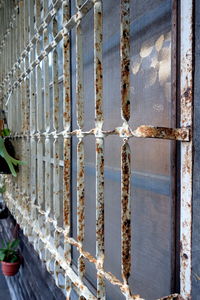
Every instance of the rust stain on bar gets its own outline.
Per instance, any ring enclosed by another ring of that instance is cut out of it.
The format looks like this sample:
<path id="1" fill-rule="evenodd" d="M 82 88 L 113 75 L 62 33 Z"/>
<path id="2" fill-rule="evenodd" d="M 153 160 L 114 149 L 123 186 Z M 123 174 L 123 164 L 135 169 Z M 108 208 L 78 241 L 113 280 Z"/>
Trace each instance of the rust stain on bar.
<path id="1" fill-rule="evenodd" d="M 71 174 L 71 142 L 70 138 L 66 138 L 65 140 L 64 138 L 64 192 L 63 199 L 64 197 L 64 224 L 69 234 L 70 228 L 70 206 L 71 190 L 70 186 Z"/>
<path id="2" fill-rule="evenodd" d="M 77 238 L 78 242 L 82 245 L 84 240 L 85 224 L 85 197 L 84 176 L 84 144 L 82 140 L 81 139 L 78 143 L 77 148 Z M 84 257 L 80 254 L 78 261 L 78 268 L 79 276 L 82 280 L 83 274 L 84 276 L 85 268 Z"/>
<path id="3" fill-rule="evenodd" d="M 131 174 L 130 167 L 130 163 L 131 157 L 129 144 L 125 141 L 122 146 L 121 153 L 121 169 L 122 167 L 121 174 L 121 233 L 122 245 L 121 249 L 122 253 L 121 252 L 122 270 L 122 277 L 125 283 L 128 284 L 128 280 L 130 275 L 131 265 L 131 221 L 130 198 L 130 178 Z"/>
<path id="4" fill-rule="evenodd" d="M 54 128 L 57 132 L 58 131 L 59 125 L 59 95 L 58 76 L 58 55 L 56 47 L 53 51 L 53 94 L 54 116 Z M 56 18 L 54 16 L 53 21 L 53 33 L 54 39 L 57 34 L 58 32 L 58 26 Z"/>
<path id="5" fill-rule="evenodd" d="M 71 263 L 71 245 L 67 242 L 66 238 L 69 238 L 70 234 L 71 224 L 71 138 L 65 138 L 67 139 L 63 139 L 63 152 L 64 150 L 63 157 L 64 161 L 63 178 L 63 223 L 66 234 L 66 236 L 64 236 L 64 257 L 66 262 L 70 265 Z M 66 291 L 67 297 L 70 297 L 71 291 L 71 285 L 69 281 L 66 281 Z"/>
<path id="6" fill-rule="evenodd" d="M 121 67 L 121 91 L 122 111 L 122 118 L 127 122 L 130 118 L 130 5 L 129 0 L 121 0 L 121 30 L 120 45 Z"/>
<path id="7" fill-rule="evenodd" d="M 168 296 L 157 299 L 158 300 L 174 300 L 172 299 L 181 300 L 185 300 L 178 294 L 170 294 L 172 295 L 168 295 Z"/>
<path id="8" fill-rule="evenodd" d="M 70 78 L 70 37 L 68 32 L 67 34 L 63 36 L 63 126 L 64 130 L 70 131 L 71 113 L 71 94 L 70 89 L 71 85 Z M 70 18 L 70 13 L 69 2 L 67 1 L 63 1 L 63 7 L 62 5 L 63 11 L 63 23 L 68 21 Z"/>
<path id="9" fill-rule="evenodd" d="M 97 128 L 101 131 L 103 124 L 104 119 L 103 112 L 103 78 L 102 57 L 103 35 L 103 15 L 102 0 L 95 0 L 94 3 L 94 85 L 95 107 L 95 123 Z M 97 266 L 97 270 L 100 268 L 103 268 L 104 264 L 104 138 L 99 138 L 96 134 L 96 248 Z M 105 286 L 104 277 L 97 271 L 97 299 L 105 300 L 105 294 Z"/>
<path id="10" fill-rule="evenodd" d="M 104 140 L 101 138 L 96 138 L 96 250 L 97 264 L 97 268 L 103 268 L 104 262 Z M 105 297 L 105 284 L 102 276 L 98 273 L 97 276 L 97 299 L 104 299 Z"/>
<path id="11" fill-rule="evenodd" d="M 95 119 L 96 123 L 103 123 L 103 75 L 102 60 L 102 56 L 103 34 L 103 28 L 102 1 L 100 0 L 99 1 L 95 1 L 94 8 L 94 71 L 95 93 Z"/>
<path id="12" fill-rule="evenodd" d="M 77 238 L 79 242 L 83 242 L 84 236 L 84 229 L 85 213 L 84 211 L 85 207 L 85 197 L 84 178 L 84 146 L 83 141 L 79 141 L 77 147 L 77 202 L 78 200 L 77 207 L 77 217 L 78 225 L 77 232 L 78 236 Z"/>
<path id="13" fill-rule="evenodd" d="M 192 253 L 192 201 L 192 193 L 193 149 L 193 142 L 191 138 L 189 143 L 181 142 L 181 187 L 180 232 L 180 288 L 181 296 L 185 299 L 190 300 L 192 296 Z M 181 74 L 180 78 L 181 110 L 180 122 L 183 127 L 192 127 L 193 123 L 193 48 L 193 11 L 194 1 L 190 0 L 186 1 L 182 0 L 180 9 L 181 11 L 181 20 L 180 24 L 181 30 L 181 38 L 180 42 L 181 46 L 180 58 Z"/>
<path id="14" fill-rule="evenodd" d="M 171 140 L 180 140 L 189 141 L 190 137 L 190 130 L 187 128 L 177 128 L 177 129 L 162 127 L 156 127 L 148 125 L 142 125 L 132 132 L 132 135 L 136 137 L 153 138 L 159 138 Z"/>
<path id="15" fill-rule="evenodd" d="M 77 121 L 79 128 L 83 128 L 84 122 L 84 111 L 83 96 L 84 98 L 83 91 L 83 61 L 82 42 L 82 34 L 81 23 L 78 23 L 76 29 L 76 89 L 77 109 Z"/>

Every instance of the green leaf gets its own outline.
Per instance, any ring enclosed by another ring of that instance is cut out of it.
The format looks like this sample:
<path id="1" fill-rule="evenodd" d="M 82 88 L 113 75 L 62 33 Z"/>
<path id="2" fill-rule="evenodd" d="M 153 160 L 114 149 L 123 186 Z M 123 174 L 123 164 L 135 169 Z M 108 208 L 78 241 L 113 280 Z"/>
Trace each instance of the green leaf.
<path id="1" fill-rule="evenodd" d="M 5 254 L 1 253 L 0 254 L 0 261 L 4 261 L 5 259 Z"/>
<path id="2" fill-rule="evenodd" d="M 18 165 L 23 165 L 27 163 L 19 160 L 17 160 L 15 159 L 9 155 L 7 151 L 4 143 L 4 140 L 1 136 L 0 138 L 0 156 L 2 156 L 6 161 L 12 174 L 12 175 L 16 177 L 17 175 L 13 165 L 17 166 Z"/>
<path id="3" fill-rule="evenodd" d="M 17 262 L 19 259 L 17 255 L 14 255 L 10 260 L 11 263 Z"/>
<path id="4" fill-rule="evenodd" d="M 2 131 L 2 136 L 9 136 L 11 132 L 9 128 L 4 128 Z"/>
<path id="5" fill-rule="evenodd" d="M 0 253 L 6 254 L 7 250 L 8 249 L 2 249 L 1 248 Z"/>
<path id="6" fill-rule="evenodd" d="M 20 242 L 19 239 L 16 239 L 12 241 L 11 244 L 10 248 L 13 249 L 17 248 L 18 247 Z"/>

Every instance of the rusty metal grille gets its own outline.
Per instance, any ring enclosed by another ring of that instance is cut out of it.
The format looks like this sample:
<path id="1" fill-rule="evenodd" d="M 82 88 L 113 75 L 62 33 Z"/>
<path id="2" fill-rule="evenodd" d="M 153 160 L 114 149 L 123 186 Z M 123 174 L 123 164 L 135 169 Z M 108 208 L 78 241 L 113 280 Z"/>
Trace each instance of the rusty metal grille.
<path id="1" fill-rule="evenodd" d="M 192 116 L 192 0 L 181 1 L 180 55 L 181 67 L 180 99 L 181 121 L 180 128 L 172 128 L 144 125 L 134 128 L 130 126 L 130 110 L 134 110 L 130 101 L 130 0 L 120 0 L 120 53 L 121 85 L 121 123 L 114 129 L 104 130 L 103 91 L 103 0 L 75 0 L 76 13 L 71 14 L 71 1 L 38 1 L 0 1 L 1 38 L 0 47 L 0 64 L 1 104 L 7 113 L 8 123 L 12 133 L 11 137 L 15 146 L 16 152 L 21 159 L 28 162 L 28 166 L 22 166 L 17 178 L 6 177 L 7 190 L 5 198 L 7 205 L 43 261 L 45 261 L 48 271 L 53 274 L 57 285 L 61 287 L 69 300 L 73 288 L 81 299 L 106 299 L 105 280 L 117 286 L 126 299 L 142 299 L 142 295 L 136 295 L 129 285 L 132 252 L 131 245 L 131 154 L 130 139 L 134 137 L 174 140 L 181 142 L 181 204 L 180 237 L 181 244 L 180 257 L 180 294 L 173 294 L 161 299 L 170 299 L 177 298 L 190 299 L 191 293 L 191 204 L 192 182 L 192 143 L 191 138 Z M 121 152 L 121 220 L 121 256 L 121 280 L 105 269 L 104 191 L 104 142 L 108 136 L 116 136 L 122 141 Z M 96 256 L 92 255 L 84 249 L 85 224 L 85 150 L 87 136 L 95 137 L 96 159 Z M 93 10 L 93 54 L 95 118 L 95 128 L 84 130 L 84 104 L 86 100 L 84 96 L 83 32 L 82 21 Z M 72 163 L 72 136 L 77 138 L 77 160 L 77 239 L 71 236 Z M 76 97 L 76 129 L 72 129 L 72 81 L 71 66 L 72 62 L 71 47 L 71 30 L 75 31 L 76 75 L 75 89 Z M 92 292 L 84 279 L 86 260 L 95 266 L 97 279 L 96 292 Z M 76 269 L 72 263 L 72 246 L 78 250 L 79 255 Z M 175 10 L 176 1 L 172 1 Z"/>

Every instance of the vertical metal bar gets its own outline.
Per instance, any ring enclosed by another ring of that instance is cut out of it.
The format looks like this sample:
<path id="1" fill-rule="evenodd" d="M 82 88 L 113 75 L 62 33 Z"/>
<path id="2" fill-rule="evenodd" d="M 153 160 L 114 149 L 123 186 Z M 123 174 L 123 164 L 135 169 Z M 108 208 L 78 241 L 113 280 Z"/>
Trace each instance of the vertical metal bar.
<path id="1" fill-rule="evenodd" d="M 63 36 L 63 127 L 66 134 L 63 136 L 64 140 L 63 142 L 64 164 L 63 193 L 63 200 L 64 228 L 66 232 L 66 237 L 70 237 L 71 223 L 71 191 L 70 187 L 71 181 L 71 137 L 67 136 L 67 132 L 71 131 L 71 87 L 70 64 L 70 37 L 69 32 Z M 70 19 L 70 10 L 69 1 L 63 1 L 62 10 L 63 8 L 63 24 Z M 66 241 L 64 236 L 64 256 L 69 266 L 71 262 L 71 246 Z M 67 298 L 69 300 L 71 293 L 71 283 L 67 276 L 66 277 L 65 286 Z"/>
<path id="2" fill-rule="evenodd" d="M 172 233 L 171 242 L 172 246 L 171 265 L 172 270 L 171 279 L 171 290 L 177 290 L 180 275 L 179 248 L 179 243 L 175 242 L 178 236 L 180 236 L 180 203 L 177 202 L 176 199 L 178 195 L 177 186 L 177 165 L 178 167 L 177 158 L 174 156 L 171 163 L 171 184 L 172 206 L 172 210 L 171 223 Z M 172 0 L 171 7 L 172 12 L 171 21 L 172 26 L 171 35 L 171 96 L 172 100 L 171 105 L 172 105 L 171 110 L 171 122 L 170 127 L 176 127 L 177 123 L 177 118 L 176 114 L 177 110 L 177 77 L 178 71 L 177 67 L 178 59 L 177 55 L 178 51 L 178 45 L 177 41 L 178 33 L 178 3 L 176 0 Z M 177 153 L 177 144 L 174 142 L 170 142 L 170 151 L 173 155 Z"/>
<path id="3" fill-rule="evenodd" d="M 37 196 L 38 202 L 40 206 L 43 206 L 44 201 L 43 188 L 43 139 L 41 135 L 41 134 L 43 130 L 43 117 L 42 112 L 43 112 L 42 91 L 42 72 L 40 64 L 37 64 L 36 69 L 36 83 L 37 83 L 36 87 L 37 91 L 36 96 L 37 105 L 36 109 L 37 121 L 37 131 L 38 135 L 37 144 Z M 39 28 L 40 22 L 41 7 L 41 3 L 40 0 L 36 0 L 35 3 L 35 28 L 36 32 Z M 36 49 L 37 57 L 39 56 L 41 52 L 40 36 L 38 33 L 36 44 Z"/>
<path id="4" fill-rule="evenodd" d="M 46 54 L 43 61 L 44 67 L 44 103 L 45 123 L 45 127 L 44 125 L 45 133 L 45 206 L 46 216 L 49 216 L 51 209 L 51 179 L 52 181 L 51 174 L 51 142 L 49 134 L 50 130 L 50 99 L 49 76 L 49 60 L 48 53 L 46 53 Z M 44 29 L 43 34 L 44 52 L 49 42 L 48 33 L 48 29 L 47 24 L 45 28 Z M 45 249 L 45 259 L 47 263 L 47 267 L 50 272 L 50 265 L 49 267 L 50 258 L 48 249 Z M 48 11 L 48 2 L 45 0 L 43 0 L 43 9 L 44 17 L 47 15 Z M 50 228 L 51 226 L 47 221 L 46 226 L 46 235 L 49 239 L 50 237 L 51 232 Z"/>
<path id="5" fill-rule="evenodd" d="M 182 142 L 181 145 L 181 227 L 180 231 L 181 247 L 180 255 L 181 265 L 181 279 L 180 284 L 182 297 L 186 299 L 191 299 L 191 249 L 192 220 L 192 153 L 193 145 L 192 140 L 189 142 Z M 193 60 L 192 58 L 193 32 L 192 28 L 193 24 L 193 0 L 185 1 L 181 0 L 181 5 L 181 85 L 181 127 L 192 127 L 193 99 L 193 81 L 192 72 Z"/>
<path id="6" fill-rule="evenodd" d="M 102 1 L 95 1 L 94 8 L 94 79 L 95 109 L 95 124 L 97 129 L 101 132 L 103 124 L 103 80 L 102 57 L 103 31 Z M 103 268 L 104 264 L 104 139 L 96 136 L 96 252 L 97 260 L 99 268 Z M 97 274 L 97 299 L 105 299 L 105 283 L 103 278 L 98 271 Z"/>
<path id="7" fill-rule="evenodd" d="M 64 174 L 63 183 L 64 187 L 63 192 L 63 204 L 64 224 L 64 228 L 66 233 L 66 237 L 69 237 L 71 232 L 71 186 L 70 188 L 71 180 L 71 142 L 70 138 L 64 137 L 64 150 L 63 148 L 64 154 L 64 158 L 63 156 L 64 162 Z M 68 244 L 65 237 L 64 238 L 64 256 L 68 265 L 72 264 L 71 263 L 71 245 Z M 66 274 L 66 276 L 65 287 L 67 296 L 67 300 L 70 300 L 71 290 L 71 283 L 67 276 Z"/>
<path id="8" fill-rule="evenodd" d="M 130 117 L 130 63 L 130 9 L 130 5 L 129 0 L 121 0 L 121 30 L 120 35 L 121 33 L 120 42 L 120 46 L 121 68 L 121 91 L 122 111 L 122 117 L 125 121 L 129 121 Z"/>
<path id="9" fill-rule="evenodd" d="M 77 147 L 77 238 L 81 246 L 83 246 L 84 237 L 85 225 L 85 196 L 84 175 L 85 177 L 84 170 L 84 144 L 83 142 L 80 138 Z M 82 280 L 84 275 L 85 269 L 84 257 L 80 254 L 78 261 L 78 274 L 80 279 Z"/>
<path id="10" fill-rule="evenodd" d="M 29 213 L 31 207 L 30 206 L 30 172 L 29 168 L 30 162 L 30 136 L 29 138 L 30 130 L 30 75 L 25 78 L 25 99 L 24 120 L 24 133 L 26 136 L 24 142 L 24 158 L 27 163 L 29 163 L 25 166 L 22 166 L 22 171 L 24 175 L 25 183 L 25 206 Z M 25 1 L 24 18 L 24 32 L 25 46 L 27 45 L 29 37 L 29 4 L 30 2 Z M 29 65 L 29 54 L 27 53 L 25 57 L 25 66 L 24 70 L 28 69 Z M 28 226 L 26 224 L 26 230 L 28 230 Z"/>
<path id="11" fill-rule="evenodd" d="M 54 164 L 53 169 L 53 202 L 54 212 L 54 216 L 56 219 L 57 220 L 60 216 L 60 194 L 59 177 L 59 147 L 58 138 L 54 138 L 53 149 Z"/>
<path id="12" fill-rule="evenodd" d="M 82 41 L 82 29 L 81 22 L 80 20 L 77 24 L 76 29 L 76 90 L 77 110 L 77 122 L 80 129 L 82 129 L 84 125 L 84 112 L 83 93 L 84 93 L 83 88 L 83 60 Z M 77 0 L 76 3 L 77 9 L 79 9 L 79 8 L 82 3 L 82 1 L 81 0 Z"/>
<path id="13" fill-rule="evenodd" d="M 48 133 L 50 129 L 50 105 L 49 80 L 49 62 L 48 53 L 46 53 L 46 54 L 43 61 L 44 67 L 44 101 L 45 119 L 45 132 Z M 44 50 L 45 50 L 49 43 L 48 34 L 48 27 L 46 26 L 43 32 L 43 34 Z M 44 0 L 43 3 L 44 14 L 46 15 L 47 13 L 47 2 L 48 1 Z"/>
<path id="14" fill-rule="evenodd" d="M 54 166 L 53 167 L 53 199 L 54 215 L 57 219 L 60 215 L 60 203 L 59 182 L 59 147 L 57 133 L 59 129 L 59 97 L 58 76 L 58 55 L 56 47 L 53 51 L 53 118 L 53 125 L 55 132 L 53 147 Z M 54 38 L 57 35 L 58 31 L 58 26 L 56 18 L 54 16 L 53 21 L 53 34 Z"/>
<path id="15" fill-rule="evenodd" d="M 30 137 L 30 145 L 31 165 L 30 169 L 31 173 L 30 175 L 31 185 L 31 201 L 32 205 L 31 218 L 34 219 L 35 217 L 35 211 L 33 207 L 33 203 L 34 205 L 36 201 L 36 178 L 37 174 L 36 163 L 36 141 L 34 135 L 36 132 L 36 74 L 35 69 L 32 69 L 30 75 Z M 29 10 L 30 30 L 29 39 L 31 40 L 33 36 L 34 32 L 34 1 L 32 0 L 30 2 Z M 30 65 L 35 59 L 35 53 L 33 44 L 30 50 Z"/>
<path id="16" fill-rule="evenodd" d="M 71 127 L 71 94 L 70 87 L 71 89 L 70 64 L 70 34 L 68 33 L 63 36 L 63 127 L 65 131 L 70 131 Z M 63 24 L 68 21 L 69 21 L 70 17 L 70 12 L 69 1 L 63 1 Z"/>
<path id="17" fill-rule="evenodd" d="M 121 250 L 122 272 L 122 276 L 124 283 L 128 285 L 128 279 L 130 275 L 131 265 L 131 219 L 130 196 L 130 178 L 131 174 L 130 169 L 130 162 L 131 158 L 130 147 L 126 140 L 125 142 L 124 140 L 121 151 L 121 237 L 122 245 Z"/>
<path id="18" fill-rule="evenodd" d="M 55 131 L 58 131 L 59 127 L 59 96 L 58 77 L 58 55 L 56 47 L 53 51 L 53 104 L 54 128 Z M 53 21 L 53 35 L 54 37 L 57 35 L 58 31 L 58 26 L 56 18 L 54 16 Z"/>
<path id="19" fill-rule="evenodd" d="M 34 0 L 30 0 L 29 9 L 29 23 L 30 27 L 29 36 L 29 40 L 31 40 L 34 34 Z"/>
<path id="20" fill-rule="evenodd" d="M 59 130 L 59 96 L 58 75 L 58 57 L 57 46 L 56 46 L 53 51 L 53 123 L 54 131 L 53 154 L 53 158 L 54 162 L 53 167 L 53 215 L 56 220 L 57 221 L 61 214 L 60 207 L 60 194 L 59 189 L 60 191 L 59 178 L 60 169 L 59 166 L 59 147 L 58 138 L 57 134 Z M 58 23 L 56 17 L 54 17 L 53 20 L 53 34 L 54 38 L 55 38 L 58 32 Z M 57 281 L 58 276 L 57 267 L 57 261 L 55 261 L 54 266 L 54 274 Z M 54 235 L 54 240 L 58 239 L 57 238 L 57 233 L 55 230 Z"/>
<path id="21" fill-rule="evenodd" d="M 28 43 L 29 36 L 28 32 L 29 34 L 29 25 L 28 18 L 29 16 L 28 11 L 29 5 L 29 1 L 25 1 L 24 3 L 25 7 L 24 12 L 24 46 L 26 47 Z"/>
<path id="22" fill-rule="evenodd" d="M 98 268 L 103 268 L 104 264 L 104 139 L 102 138 L 96 138 L 96 256 L 97 258 Z M 99 272 L 97 272 L 97 299 L 105 299 L 105 283 L 103 278 Z"/>
<path id="23" fill-rule="evenodd" d="M 103 104 L 102 100 L 103 96 L 103 78 L 102 57 L 102 50 L 103 30 L 102 1 L 98 0 L 96 0 L 94 6 L 94 66 L 95 72 L 94 70 L 95 91 L 95 119 L 97 127 L 102 128 L 103 122 Z"/>
<path id="24" fill-rule="evenodd" d="M 131 218 L 130 195 L 130 178 L 131 174 L 130 165 L 131 155 L 128 140 L 124 140 L 121 151 L 121 272 L 124 283 L 128 287 L 128 280 L 130 275 L 131 265 Z M 121 102 L 122 108 L 121 112 L 122 118 L 126 125 L 130 118 L 130 0 L 121 0 L 121 19 L 120 42 L 121 73 Z M 130 295 L 129 289 L 127 288 L 126 299 L 129 299 Z"/>
<path id="25" fill-rule="evenodd" d="M 43 61 L 44 67 L 44 102 L 45 124 L 45 177 L 45 206 L 46 216 L 50 216 L 49 215 L 51 211 L 51 186 L 52 182 L 51 169 L 51 142 L 50 135 L 49 135 L 51 128 L 50 130 L 51 125 L 50 120 L 50 98 L 49 75 L 49 60 L 48 53 L 46 53 L 46 54 Z M 44 27 L 43 35 L 44 51 L 46 51 L 46 47 L 48 46 L 49 42 L 48 33 L 48 29 L 47 24 L 45 28 Z M 45 259 L 47 264 L 47 268 L 50 272 L 50 257 L 48 249 L 46 247 L 45 252 Z M 48 221 L 45 227 L 46 236 L 50 239 L 51 231 L 51 225 Z M 43 11 L 44 17 L 47 15 L 48 11 L 48 1 L 44 0 L 43 1 Z"/>
<path id="26" fill-rule="evenodd" d="M 84 190 L 85 190 L 84 181 L 84 144 L 83 140 L 80 136 L 77 146 L 77 237 L 82 247 L 84 239 L 84 235 L 85 217 L 84 213 L 85 199 L 84 200 L 85 195 Z M 84 100 L 83 79 L 83 55 L 82 42 L 83 44 L 82 37 L 82 30 L 81 21 L 79 21 L 76 26 L 76 90 L 77 112 L 77 123 L 80 130 L 82 130 L 84 125 Z M 78 260 L 78 274 L 80 279 L 83 280 L 85 269 L 85 265 L 84 258 L 80 253 Z M 76 3 L 77 11 L 82 4 L 83 0 L 77 0 Z M 79 296 L 79 299 L 85 299 L 81 296 Z"/>

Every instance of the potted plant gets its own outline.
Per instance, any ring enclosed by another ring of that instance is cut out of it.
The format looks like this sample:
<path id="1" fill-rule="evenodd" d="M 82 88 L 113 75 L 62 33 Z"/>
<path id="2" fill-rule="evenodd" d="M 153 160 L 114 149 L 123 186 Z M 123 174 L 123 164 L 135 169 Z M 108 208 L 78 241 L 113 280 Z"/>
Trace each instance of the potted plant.
<path id="1" fill-rule="evenodd" d="M 21 262 L 21 258 L 17 249 L 17 248 L 19 244 L 19 239 L 16 239 L 12 241 L 7 243 L 7 245 L 2 248 L 0 248 L 0 259 L 2 267 L 2 271 L 5 276 L 14 276 L 18 271 L 20 267 Z"/>

